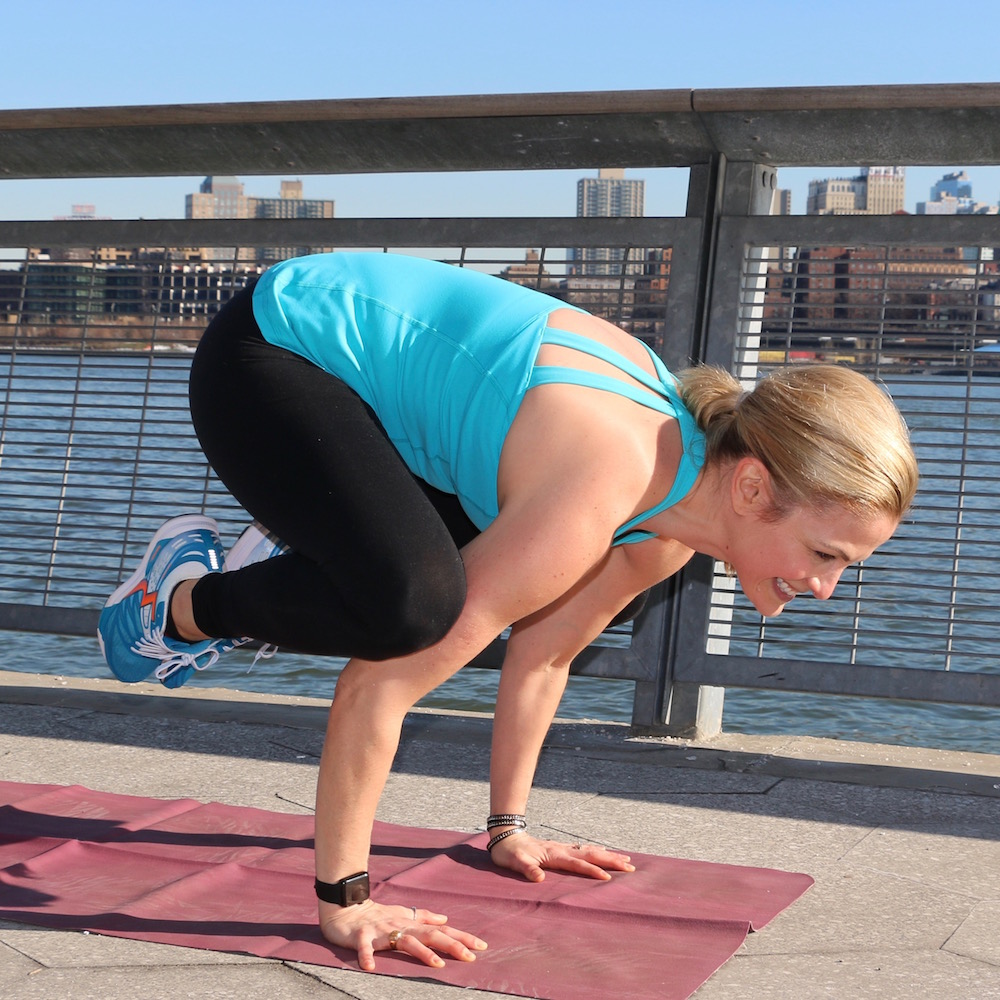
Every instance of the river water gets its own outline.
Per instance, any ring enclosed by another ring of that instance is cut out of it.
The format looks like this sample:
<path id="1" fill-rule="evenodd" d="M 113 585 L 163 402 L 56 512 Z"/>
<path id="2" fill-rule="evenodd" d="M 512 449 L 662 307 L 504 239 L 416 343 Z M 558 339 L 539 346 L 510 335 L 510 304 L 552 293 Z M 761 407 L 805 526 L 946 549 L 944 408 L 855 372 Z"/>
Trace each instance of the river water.
<path id="1" fill-rule="evenodd" d="M 855 740 L 1000 753 L 1000 709 L 731 689 L 727 691 L 724 727 L 728 731 L 769 734 L 798 734 Z M 235 650 L 191 684 L 267 693 L 330 698 L 342 661 L 279 652 L 274 658 L 260 661 L 251 669 L 253 652 Z M 75 677 L 108 677 L 95 639 L 25 633 L 5 633 L 2 639 L 0 665 L 3 669 Z M 590 678 L 571 678 L 559 713 L 562 717 L 626 722 L 631 716 L 632 683 Z M 165 408 L 176 413 L 184 410 L 185 380 L 179 376 L 188 359 L 162 357 L 149 367 L 147 359 L 121 357 L 119 368 L 109 368 L 106 354 L 100 368 L 100 384 L 118 396 L 140 370 L 153 372 L 153 392 L 162 394 Z M 488 712 L 492 709 L 498 672 L 467 668 L 421 703 L 428 707 Z M 937 443 L 947 444 L 956 432 L 955 427 L 937 425 L 952 395 L 956 404 L 969 394 L 965 379 L 955 379 L 952 384 L 936 385 L 929 397 L 936 400 L 924 426 L 915 429 L 915 443 L 928 439 L 927 421 L 933 420 L 926 457 L 931 469 L 939 452 Z M 44 391 L 47 374 L 34 365 L 23 399 Z M 984 660 L 992 656 L 993 634 L 992 617 L 976 640 Z M 16 398 L 16 366 L 10 367 L 10 355 L 0 355 L 0 367 L 7 366 L 9 400 Z M 927 396 L 927 386 L 915 380 L 895 386 L 904 395 Z M 52 358 L 52 385 L 66 381 L 58 359 Z M 990 501 L 993 528 L 991 534 L 1000 534 L 1000 515 Z M 963 406 L 954 406 L 955 421 L 969 420 Z M 991 581 L 989 593 L 995 598 L 997 589 Z M 985 394 L 993 398 L 996 390 L 991 385 Z M 992 418 L 1000 431 L 1000 414 Z"/>

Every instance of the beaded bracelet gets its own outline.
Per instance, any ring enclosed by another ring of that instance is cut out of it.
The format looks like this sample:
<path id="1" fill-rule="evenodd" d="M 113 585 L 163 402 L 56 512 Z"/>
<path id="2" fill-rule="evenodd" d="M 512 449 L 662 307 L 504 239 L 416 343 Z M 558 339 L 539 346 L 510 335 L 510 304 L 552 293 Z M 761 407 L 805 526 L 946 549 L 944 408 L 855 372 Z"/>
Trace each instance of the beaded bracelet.
<path id="1" fill-rule="evenodd" d="M 494 814 L 488 817 L 486 827 L 487 831 L 503 826 L 512 826 L 522 830 L 527 827 L 526 817 L 521 814 Z"/>
<path id="2" fill-rule="evenodd" d="M 492 851 L 493 847 L 508 837 L 515 834 L 524 833 L 524 827 L 514 827 L 494 836 L 488 843 L 486 848 L 488 852 Z"/>

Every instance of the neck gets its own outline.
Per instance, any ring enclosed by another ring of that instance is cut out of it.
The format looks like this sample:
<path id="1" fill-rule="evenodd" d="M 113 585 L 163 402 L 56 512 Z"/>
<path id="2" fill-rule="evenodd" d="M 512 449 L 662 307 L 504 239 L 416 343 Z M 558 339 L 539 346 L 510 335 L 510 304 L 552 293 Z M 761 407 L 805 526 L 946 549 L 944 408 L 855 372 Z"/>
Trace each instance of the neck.
<path id="1" fill-rule="evenodd" d="M 727 561 L 732 529 L 731 518 L 732 507 L 729 498 L 730 475 L 718 468 L 705 466 L 694 486 L 684 498 L 652 520 L 649 526 L 663 538 L 671 538 L 690 548 L 719 560 Z"/>

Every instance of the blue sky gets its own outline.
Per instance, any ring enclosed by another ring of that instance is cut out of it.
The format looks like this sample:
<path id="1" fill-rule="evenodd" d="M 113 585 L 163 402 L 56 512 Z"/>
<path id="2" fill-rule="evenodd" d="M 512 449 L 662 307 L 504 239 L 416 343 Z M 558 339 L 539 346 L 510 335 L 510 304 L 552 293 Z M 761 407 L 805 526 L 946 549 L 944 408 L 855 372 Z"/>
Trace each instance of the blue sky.
<path id="1" fill-rule="evenodd" d="M 127 0 L 39 0 L 5 6 L 0 84 L 5 108 L 57 107 L 600 90 L 986 82 L 1000 81 L 995 2 L 968 0 L 956 5 L 918 0 L 823 4 L 808 0 L 599 0 L 287 0 L 178 0 L 156 4 Z M 577 174 L 541 176 L 305 178 L 307 196 L 335 198 L 338 215 L 573 214 Z M 139 181 L 119 179 L 0 183 L 0 218 L 45 218 L 69 212 L 73 203 L 95 203 L 100 214 L 117 218 L 182 215 L 184 193 L 196 189 L 197 177 Z M 647 178 L 647 214 L 671 214 L 683 206 L 684 179 L 672 171 L 634 173 Z M 1000 198 L 1000 170 L 970 170 L 978 199 L 995 202 Z M 942 171 L 910 172 L 907 202 L 926 199 L 929 185 Z M 277 195 L 277 178 L 246 178 L 248 194 Z M 781 182 L 793 187 L 801 211 L 808 177 L 797 172 Z"/>

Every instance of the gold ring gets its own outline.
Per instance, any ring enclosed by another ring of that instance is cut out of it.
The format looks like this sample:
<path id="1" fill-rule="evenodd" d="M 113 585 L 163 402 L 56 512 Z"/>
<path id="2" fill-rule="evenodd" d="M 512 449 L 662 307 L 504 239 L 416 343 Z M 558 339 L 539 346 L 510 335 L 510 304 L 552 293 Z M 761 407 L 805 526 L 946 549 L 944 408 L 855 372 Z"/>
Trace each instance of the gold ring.
<path id="1" fill-rule="evenodd" d="M 390 950 L 396 950 L 398 946 L 398 941 L 403 932 L 398 929 L 391 931 L 388 936 L 389 946 Z"/>

